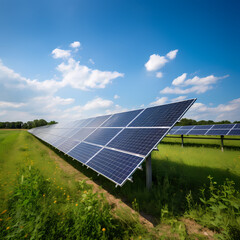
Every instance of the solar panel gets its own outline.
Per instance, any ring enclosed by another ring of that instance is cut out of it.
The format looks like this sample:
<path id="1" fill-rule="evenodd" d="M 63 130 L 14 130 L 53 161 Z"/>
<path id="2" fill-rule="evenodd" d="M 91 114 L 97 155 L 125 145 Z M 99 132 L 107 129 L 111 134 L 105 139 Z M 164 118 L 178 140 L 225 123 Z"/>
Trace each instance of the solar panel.
<path id="1" fill-rule="evenodd" d="M 99 128 L 95 131 L 89 136 L 84 140 L 87 142 L 93 143 L 97 144 L 105 146 L 117 133 L 121 131 L 121 129 L 119 128 Z"/>
<path id="2" fill-rule="evenodd" d="M 67 140 L 62 143 L 58 146 L 58 149 L 65 153 L 67 153 L 69 151 L 79 143 L 78 141 L 71 139 L 68 138 Z"/>
<path id="3" fill-rule="evenodd" d="M 147 108 L 91 118 L 79 120 L 61 124 L 56 124 L 49 127 L 40 127 L 29 131 L 34 135 L 49 143 L 63 152 L 119 185 L 122 186 L 144 160 L 171 129 L 175 123 L 181 119 L 185 112 L 189 109 L 196 99 L 192 99 L 184 101 Z"/>
<path id="4" fill-rule="evenodd" d="M 113 181 L 117 184 L 122 185 L 122 184 L 129 176 L 132 172 L 144 159 L 143 157 L 139 157 L 132 155 L 120 152 L 107 149 L 102 149 L 101 152 L 91 159 L 87 164 L 89 167 L 103 175 Z"/>
<path id="5" fill-rule="evenodd" d="M 240 124 L 217 124 L 213 125 L 197 125 L 183 126 L 179 126 L 173 127 L 169 133 L 171 135 L 227 135 L 225 136 L 230 135 L 228 136 L 235 135 L 240 135 Z"/>
<path id="6" fill-rule="evenodd" d="M 163 126 L 167 126 L 169 127 L 176 123 L 176 122 L 179 118 L 186 110 L 192 103 L 192 100 L 188 100 L 181 102 L 162 105 L 145 109 L 140 115 L 137 119 L 130 124 L 130 127 L 146 127 Z"/>
<path id="7" fill-rule="evenodd" d="M 123 113 L 120 113 L 112 115 L 110 119 L 109 119 L 101 126 L 106 127 L 124 127 L 139 114 L 142 110 L 142 109 L 140 110 L 136 110 Z"/>
<path id="8" fill-rule="evenodd" d="M 68 155 L 79 161 L 84 164 L 100 150 L 101 150 L 101 147 L 100 147 L 86 143 L 82 142 L 75 147 L 69 152 L 68 151 Z"/>
<path id="9" fill-rule="evenodd" d="M 115 138 L 107 145 L 109 147 L 118 149 L 129 152 L 138 154 L 145 155 L 149 152 L 149 150 L 153 148 L 164 135 L 167 131 L 169 129 L 164 129 L 160 128 L 156 129 L 143 129 L 139 128 L 135 129 L 128 128 L 126 129 L 125 129 Z"/>

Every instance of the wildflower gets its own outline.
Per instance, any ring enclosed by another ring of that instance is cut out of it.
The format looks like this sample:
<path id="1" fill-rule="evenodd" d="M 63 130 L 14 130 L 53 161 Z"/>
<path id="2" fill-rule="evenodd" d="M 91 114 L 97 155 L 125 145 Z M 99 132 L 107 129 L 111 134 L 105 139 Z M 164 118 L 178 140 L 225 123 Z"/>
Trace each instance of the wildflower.
<path id="1" fill-rule="evenodd" d="M 75 206 L 78 206 L 78 203 L 76 203 Z"/>
<path id="2" fill-rule="evenodd" d="M 88 192 L 85 190 L 84 193 L 85 194 Z"/>
<path id="3" fill-rule="evenodd" d="M 7 210 L 5 210 L 0 214 L 3 214 L 7 212 Z"/>
<path id="4" fill-rule="evenodd" d="M 3 219 L 0 219 L 1 222 Z"/>
<path id="5" fill-rule="evenodd" d="M 105 232 L 107 230 L 104 228 L 102 228 L 102 231 Z"/>
<path id="6" fill-rule="evenodd" d="M 45 197 L 45 194 L 43 194 L 43 197 Z"/>
<path id="7" fill-rule="evenodd" d="M 7 230 L 11 229 L 10 228 L 9 225 L 6 229 Z"/>
<path id="8" fill-rule="evenodd" d="M 54 204 L 57 202 L 55 199 Z"/>
<path id="9" fill-rule="evenodd" d="M 11 217 L 9 217 L 5 220 L 7 221 L 11 219 Z"/>
<path id="10" fill-rule="evenodd" d="M 23 237 L 27 238 L 28 234 L 27 234 Z"/>
<path id="11" fill-rule="evenodd" d="M 66 194 L 64 191 L 64 196 Z"/>

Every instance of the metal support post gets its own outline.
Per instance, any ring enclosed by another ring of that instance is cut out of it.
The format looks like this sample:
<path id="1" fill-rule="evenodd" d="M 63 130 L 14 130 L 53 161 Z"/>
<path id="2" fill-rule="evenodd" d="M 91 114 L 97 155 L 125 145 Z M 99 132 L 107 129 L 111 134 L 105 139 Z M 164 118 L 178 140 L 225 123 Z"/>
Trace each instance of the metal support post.
<path id="1" fill-rule="evenodd" d="M 182 144 L 182 148 L 184 144 L 183 138 L 183 135 L 181 135 Z"/>
<path id="2" fill-rule="evenodd" d="M 151 154 L 149 154 L 149 155 L 146 159 L 146 186 L 148 190 L 151 188 L 152 184 L 152 171 L 151 158 Z"/>
<path id="3" fill-rule="evenodd" d="M 225 136 L 221 135 L 221 149 L 223 153 L 224 149 L 224 145 L 223 141 L 224 137 Z"/>

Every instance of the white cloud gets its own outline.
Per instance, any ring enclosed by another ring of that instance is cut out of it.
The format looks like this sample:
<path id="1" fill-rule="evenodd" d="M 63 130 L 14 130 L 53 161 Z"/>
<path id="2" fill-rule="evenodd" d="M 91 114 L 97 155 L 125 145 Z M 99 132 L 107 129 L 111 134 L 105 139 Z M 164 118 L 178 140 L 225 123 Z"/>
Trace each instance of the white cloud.
<path id="1" fill-rule="evenodd" d="M 75 48 L 79 48 L 81 44 L 79 41 L 75 41 L 69 45 L 71 46 L 69 47 Z"/>
<path id="2" fill-rule="evenodd" d="M 218 121 L 225 120 L 234 121 L 239 120 L 240 112 L 240 98 L 238 98 L 231 101 L 226 104 L 220 104 L 215 107 L 210 107 L 202 103 L 197 103 L 199 102 L 194 103 L 193 105 L 187 113 L 186 116 L 188 118 L 192 118 L 198 120 L 203 120 L 201 119 Z"/>
<path id="3" fill-rule="evenodd" d="M 212 85 L 217 83 L 218 80 L 223 79 L 229 76 L 230 75 L 226 75 L 221 77 L 215 77 L 214 75 L 210 75 L 206 77 L 201 78 L 197 76 L 196 76 L 191 79 L 185 80 L 186 76 L 184 74 L 173 80 L 172 84 L 179 87 L 172 87 L 174 88 L 168 87 L 167 87 L 160 91 L 160 93 L 165 94 L 181 94 L 198 93 L 196 94 L 204 93 L 209 90 L 213 88 L 213 86 Z M 193 86 L 191 87 L 185 88 L 188 86 Z"/>
<path id="4" fill-rule="evenodd" d="M 120 95 L 119 97 L 116 93 L 114 96 L 114 99 L 119 99 L 120 97 Z"/>
<path id="5" fill-rule="evenodd" d="M 175 86 L 182 84 L 186 78 L 187 74 L 188 73 L 183 73 L 183 74 L 176 78 L 172 81 L 172 85 L 176 85 Z"/>
<path id="6" fill-rule="evenodd" d="M 157 72 L 156 75 L 157 78 L 162 78 L 163 76 L 162 72 Z"/>
<path id="7" fill-rule="evenodd" d="M 163 97 L 161 98 L 157 98 L 157 100 L 151 103 L 150 102 L 150 106 L 162 105 L 163 104 L 167 102 L 168 98 L 167 97 Z"/>
<path id="8" fill-rule="evenodd" d="M 176 102 L 185 100 L 187 96 L 180 96 L 176 98 L 174 98 L 170 101 L 175 102 Z"/>
<path id="9" fill-rule="evenodd" d="M 171 60 L 175 58 L 176 58 L 177 52 L 178 54 L 178 49 L 174 50 L 173 50 L 169 52 L 166 56 Z"/>
<path id="10" fill-rule="evenodd" d="M 26 105 L 25 103 L 20 103 L 10 102 L 4 101 L 0 101 L 0 108 L 18 108 L 22 107 Z"/>
<path id="11" fill-rule="evenodd" d="M 157 54 L 152 54 L 149 59 L 147 63 L 146 62 L 145 66 L 148 72 L 149 71 L 155 71 L 163 67 L 168 61 L 164 56 L 161 56 Z"/>
<path id="12" fill-rule="evenodd" d="M 177 49 L 172 51 L 171 51 L 165 56 L 161 56 L 157 54 L 152 54 L 149 58 L 148 62 L 144 64 L 147 71 L 156 71 L 163 67 L 165 64 L 176 57 L 178 51 Z"/>
<path id="13" fill-rule="evenodd" d="M 88 90 L 92 88 L 105 88 L 107 84 L 111 83 L 113 79 L 124 76 L 124 74 L 114 71 L 115 72 L 107 71 L 102 71 L 95 69 L 91 69 L 86 66 L 82 65 L 80 65 L 80 62 L 70 58 L 67 63 L 61 63 L 57 68 L 58 71 L 61 72 L 63 78 L 62 81 L 64 86 L 69 85 L 74 88 L 84 90 Z"/>
<path id="14" fill-rule="evenodd" d="M 71 53 L 71 51 L 69 50 L 64 50 L 57 48 L 52 51 L 53 58 L 57 59 L 58 58 L 66 58 L 70 57 Z"/>

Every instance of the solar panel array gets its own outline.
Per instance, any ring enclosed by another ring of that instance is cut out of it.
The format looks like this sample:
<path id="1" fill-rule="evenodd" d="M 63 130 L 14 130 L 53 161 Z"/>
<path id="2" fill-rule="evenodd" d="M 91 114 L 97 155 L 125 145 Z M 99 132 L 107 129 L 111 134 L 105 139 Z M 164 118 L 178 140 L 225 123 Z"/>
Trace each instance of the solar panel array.
<path id="1" fill-rule="evenodd" d="M 227 124 L 207 125 L 201 125 L 181 126 L 177 126 L 173 127 L 169 133 L 169 134 L 174 135 L 227 135 L 231 136 L 240 135 L 240 123 L 235 123 L 237 124 Z"/>
<path id="2" fill-rule="evenodd" d="M 191 106 L 197 99 L 193 99 L 184 101 L 147 108 L 109 115 L 69 122 L 64 124 L 57 124 L 30 129 L 29 132 L 63 152 L 78 161 L 109 179 L 118 185 L 122 186 L 126 181 L 134 172 L 162 139 Z"/>

